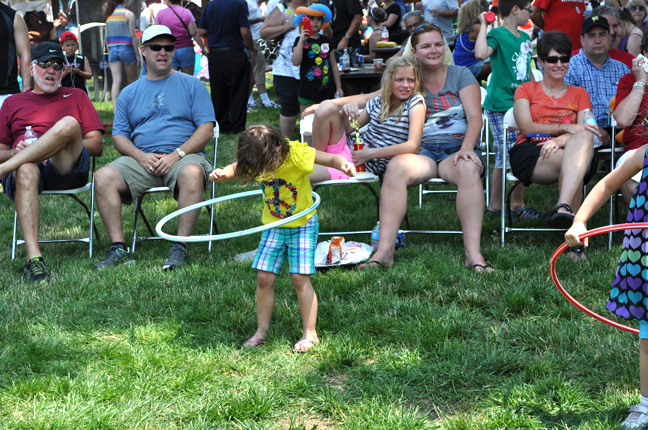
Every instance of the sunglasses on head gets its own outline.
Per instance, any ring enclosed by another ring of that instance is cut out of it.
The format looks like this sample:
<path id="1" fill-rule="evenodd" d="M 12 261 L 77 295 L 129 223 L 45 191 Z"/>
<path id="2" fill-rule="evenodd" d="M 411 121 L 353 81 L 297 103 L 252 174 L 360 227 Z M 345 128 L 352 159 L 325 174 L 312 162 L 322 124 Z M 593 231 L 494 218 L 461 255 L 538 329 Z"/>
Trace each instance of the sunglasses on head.
<path id="1" fill-rule="evenodd" d="M 47 61 L 49 62 L 39 62 L 35 60 L 32 62 L 41 68 L 46 69 L 50 68 L 48 67 L 53 67 L 55 71 L 59 71 L 63 69 L 64 65 L 61 63 Z"/>
<path id="2" fill-rule="evenodd" d="M 549 56 L 544 59 L 544 61 L 551 64 L 555 64 L 559 61 L 563 64 L 565 64 L 569 63 L 570 57 L 571 56 L 565 55 L 563 56 Z"/>
<path id="3" fill-rule="evenodd" d="M 158 52 L 162 50 L 163 49 L 167 52 L 171 52 L 175 49 L 175 45 L 168 45 L 152 44 L 148 44 L 144 46 L 146 46 L 152 50 L 153 51 Z"/>
<path id="4" fill-rule="evenodd" d="M 440 31 L 440 29 L 437 25 L 428 23 L 425 23 L 420 25 L 413 30 L 412 36 L 413 36 L 420 32 L 424 30 L 431 31 Z"/>
<path id="5" fill-rule="evenodd" d="M 634 6 L 630 7 L 630 9 L 632 12 L 642 11 L 645 11 L 645 8 L 641 6 Z"/>

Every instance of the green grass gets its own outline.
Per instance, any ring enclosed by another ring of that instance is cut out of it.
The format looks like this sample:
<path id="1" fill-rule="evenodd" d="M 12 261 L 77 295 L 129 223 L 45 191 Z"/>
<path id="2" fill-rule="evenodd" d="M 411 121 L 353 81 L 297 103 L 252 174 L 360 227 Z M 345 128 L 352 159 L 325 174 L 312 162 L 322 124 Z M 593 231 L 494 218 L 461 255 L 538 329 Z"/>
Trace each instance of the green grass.
<path id="1" fill-rule="evenodd" d="M 160 241 L 138 243 L 135 265 L 96 272 L 90 270 L 109 246 L 103 223 L 96 216 L 101 236 L 91 261 L 83 244 L 54 244 L 41 247 L 53 277 L 48 285 L 36 286 L 21 282 L 24 248 L 15 262 L 9 259 L 14 206 L 2 195 L 0 230 L 6 251 L 0 254 L 0 413 L 1 429 L 418 429 L 614 429 L 639 396 L 637 337 L 592 320 L 568 303 L 555 289 L 548 274 L 548 259 L 562 240 L 560 234 L 520 233 L 508 235 L 506 248 L 499 247 L 499 219 L 485 219 L 482 241 L 484 255 L 498 272 L 482 277 L 463 268 L 463 245 L 459 235 L 407 235 L 407 248 L 398 251 L 393 269 L 362 272 L 340 267 L 316 274 L 312 279 L 320 300 L 318 330 L 322 343 L 308 355 L 290 353 L 302 327 L 295 295 L 285 268 L 276 285 L 277 303 L 267 346 L 251 351 L 239 347 L 256 329 L 254 297 L 256 273 L 246 264 L 233 262 L 233 255 L 254 249 L 259 236 L 217 242 L 210 255 L 205 244 L 190 244 L 187 268 L 171 274 L 160 271 L 168 245 Z M 618 235 L 613 249 L 608 252 L 605 238 L 592 238 L 587 262 L 578 265 L 561 258 L 558 267 L 559 277 L 576 298 L 602 314 L 620 251 Z M 320 219 L 323 231 L 337 227 L 369 230 L 375 223 L 375 209 L 367 191 L 343 188 L 323 189 Z M 428 197 L 419 210 L 414 189 L 410 190 L 409 217 L 415 229 L 458 228 L 452 197 Z M 42 236 L 63 235 L 86 224 L 83 216 L 72 215 L 76 208 L 64 199 L 43 199 Z M 259 225 L 261 204 L 255 199 L 224 202 L 215 209 L 220 231 L 233 231 Z M 546 210 L 555 204 L 556 187 L 531 186 L 527 192 L 527 203 Z M 145 209 L 153 223 L 177 207 L 168 196 L 146 198 Z M 233 161 L 236 139 L 225 135 L 219 141 L 219 166 Z M 249 116 L 249 122 L 278 123 L 277 110 L 263 110 Z M 217 186 L 219 197 L 243 190 L 237 183 Z M 126 237 L 132 229 L 132 206 L 123 209 Z M 109 138 L 101 166 L 117 157 Z M 111 120 L 110 103 L 97 103 L 102 119 Z M 207 232 L 208 217 L 202 212 L 196 231 Z M 598 214 L 590 226 L 607 225 L 605 214 Z M 369 236 L 352 238 L 368 242 Z"/>

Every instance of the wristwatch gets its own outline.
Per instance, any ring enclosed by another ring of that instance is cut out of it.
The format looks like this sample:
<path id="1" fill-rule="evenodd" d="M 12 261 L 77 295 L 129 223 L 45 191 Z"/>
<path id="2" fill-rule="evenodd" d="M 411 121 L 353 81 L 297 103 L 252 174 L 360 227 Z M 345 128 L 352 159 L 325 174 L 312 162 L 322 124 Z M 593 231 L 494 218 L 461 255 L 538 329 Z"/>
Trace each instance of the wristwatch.
<path id="1" fill-rule="evenodd" d="M 637 81 L 633 84 L 633 89 L 636 88 L 645 88 L 646 86 L 645 82 Z"/>
<path id="2" fill-rule="evenodd" d="M 176 151 L 181 159 L 187 154 L 182 150 L 183 149 L 178 148 L 177 147 Z"/>
<path id="3" fill-rule="evenodd" d="M 351 35 L 350 37 L 348 34 L 345 34 L 344 36 L 346 39 L 350 39 Z"/>

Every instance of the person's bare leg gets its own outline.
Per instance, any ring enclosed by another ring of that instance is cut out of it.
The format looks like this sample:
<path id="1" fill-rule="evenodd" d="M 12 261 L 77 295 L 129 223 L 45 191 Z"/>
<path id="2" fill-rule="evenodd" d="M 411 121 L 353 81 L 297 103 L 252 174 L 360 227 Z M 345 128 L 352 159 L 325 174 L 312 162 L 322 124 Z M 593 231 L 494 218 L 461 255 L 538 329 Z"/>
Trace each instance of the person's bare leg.
<path id="1" fill-rule="evenodd" d="M 120 62 L 116 62 L 114 63 L 110 63 L 109 67 L 110 67 L 112 77 L 111 98 L 113 106 L 113 111 L 115 111 L 117 104 L 117 100 L 121 90 L 122 80 L 122 76 L 123 64 Z"/>
<path id="2" fill-rule="evenodd" d="M 296 125 L 297 115 L 289 117 L 284 116 L 280 114 L 280 126 L 282 134 L 289 139 L 291 139 Z"/>
<path id="3" fill-rule="evenodd" d="M 483 187 L 480 176 L 482 167 L 470 160 L 459 159 L 455 166 L 452 156 L 441 162 L 439 166 L 439 176 L 448 182 L 457 186 L 457 196 L 456 201 L 457 213 L 462 227 L 465 252 L 465 267 L 472 268 L 476 265 L 486 266 L 486 262 L 481 252 L 481 234 L 483 222 L 483 209 L 485 200 Z M 481 268 L 485 271 L 489 272 L 493 269 Z"/>
<path id="4" fill-rule="evenodd" d="M 407 187 L 420 184 L 433 177 L 437 177 L 437 166 L 430 158 L 415 154 L 401 154 L 392 158 L 388 164 L 381 189 L 380 212 L 380 240 L 378 249 L 369 261 L 379 261 L 388 266 L 394 265 L 394 246 L 400 225 L 405 216 L 407 208 Z M 360 265 L 361 270 L 368 265 Z"/>
<path id="5" fill-rule="evenodd" d="M 29 163 L 21 165 L 16 171 L 15 178 L 15 207 L 25 243 L 27 259 L 41 255 L 38 241 L 39 239 L 39 227 L 40 209 L 38 191 L 38 187 L 40 175 L 39 168 L 34 164 Z"/>
<path id="6" fill-rule="evenodd" d="M 127 197 L 130 204 L 130 191 L 121 173 L 114 166 L 104 166 L 95 173 L 95 192 L 97 207 L 110 239 L 111 243 L 120 242 L 125 242 L 122 219 L 122 204 L 127 202 L 125 200 Z"/>
<path id="7" fill-rule="evenodd" d="M 629 205 L 638 185 L 635 181 L 631 179 L 626 182 L 622 185 L 620 189 L 624 200 L 627 206 L 628 205 Z"/>
<path id="8" fill-rule="evenodd" d="M 255 333 L 250 337 L 246 343 L 258 343 L 251 341 L 258 340 L 265 340 L 268 332 L 275 303 L 274 285 L 277 275 L 271 272 L 258 270 L 257 277 L 256 303 L 258 327 Z"/>
<path id="9" fill-rule="evenodd" d="M 51 158 L 52 162 L 60 173 L 70 172 L 77 162 L 82 149 L 81 128 L 77 120 L 72 117 L 64 117 L 34 143 L 26 147 L 15 155 L 0 165 L 0 178 L 3 178 L 23 164 L 28 163 L 36 163 Z"/>
<path id="10" fill-rule="evenodd" d="M 186 164 L 180 171 L 176 185 L 178 192 L 178 208 L 181 209 L 200 202 L 204 201 L 204 183 L 203 179 L 204 175 L 202 168 L 197 164 Z M 190 236 L 200 213 L 200 208 L 186 213 L 178 217 L 178 236 Z"/>
<path id="11" fill-rule="evenodd" d="M 129 85 L 137 80 L 138 76 L 138 64 L 137 62 L 129 65 L 124 65 L 128 85 Z"/>
<path id="12" fill-rule="evenodd" d="M 298 343 L 294 346 L 296 350 L 305 350 L 310 349 L 311 344 L 319 342 L 316 330 L 316 326 L 318 305 L 317 296 L 314 290 L 310 279 L 310 275 L 297 274 L 293 273 L 291 279 L 297 294 L 299 307 L 303 325 L 303 334 L 300 341 L 309 340 L 313 343 L 303 344 Z"/>

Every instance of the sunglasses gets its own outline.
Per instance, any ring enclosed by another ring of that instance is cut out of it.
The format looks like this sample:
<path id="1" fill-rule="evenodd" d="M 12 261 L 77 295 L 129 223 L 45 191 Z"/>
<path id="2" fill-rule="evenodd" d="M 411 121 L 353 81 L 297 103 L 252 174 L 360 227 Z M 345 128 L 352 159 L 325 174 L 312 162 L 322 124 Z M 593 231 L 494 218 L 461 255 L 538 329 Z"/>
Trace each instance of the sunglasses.
<path id="1" fill-rule="evenodd" d="M 54 62 L 38 62 L 34 60 L 32 64 L 35 64 L 41 68 L 45 69 L 49 69 L 49 67 L 53 67 L 55 71 L 59 71 L 63 69 L 64 65 L 62 63 Z"/>
<path id="2" fill-rule="evenodd" d="M 144 46 L 146 46 L 152 50 L 153 51 L 158 52 L 162 50 L 163 49 L 167 52 L 171 52 L 175 49 L 175 45 L 168 45 L 152 44 L 148 44 Z"/>
<path id="3" fill-rule="evenodd" d="M 414 36 L 419 33 L 425 30 L 428 31 L 440 31 L 440 29 L 437 25 L 428 23 L 424 23 L 415 28 L 412 34 L 412 36 Z"/>
<path id="4" fill-rule="evenodd" d="M 634 6 L 630 7 L 631 12 L 644 11 L 647 9 L 641 6 Z"/>
<path id="5" fill-rule="evenodd" d="M 559 60 L 562 64 L 566 64 L 569 63 L 570 57 L 570 56 L 565 55 L 563 56 L 550 56 L 546 57 L 543 61 L 550 64 L 556 64 Z"/>

